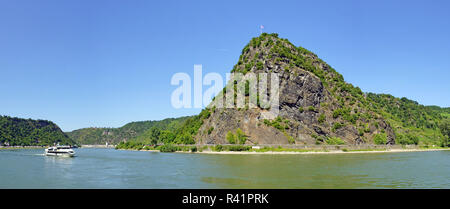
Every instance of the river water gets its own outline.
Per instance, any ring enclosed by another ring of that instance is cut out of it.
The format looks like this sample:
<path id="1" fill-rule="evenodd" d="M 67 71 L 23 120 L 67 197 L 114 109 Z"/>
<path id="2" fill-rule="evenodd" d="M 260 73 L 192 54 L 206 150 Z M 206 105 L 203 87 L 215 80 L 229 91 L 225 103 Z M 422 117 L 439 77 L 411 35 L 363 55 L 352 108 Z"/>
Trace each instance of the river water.
<path id="1" fill-rule="evenodd" d="M 286 155 L 225 155 L 203 154 L 162 153 L 85 148 L 76 150 L 77 156 L 73 158 L 54 157 L 42 155 L 44 149 L 32 149 L 0 150 L 0 188 L 189 188 L 328 188 L 450 188 L 450 151 L 394 153 Z"/>

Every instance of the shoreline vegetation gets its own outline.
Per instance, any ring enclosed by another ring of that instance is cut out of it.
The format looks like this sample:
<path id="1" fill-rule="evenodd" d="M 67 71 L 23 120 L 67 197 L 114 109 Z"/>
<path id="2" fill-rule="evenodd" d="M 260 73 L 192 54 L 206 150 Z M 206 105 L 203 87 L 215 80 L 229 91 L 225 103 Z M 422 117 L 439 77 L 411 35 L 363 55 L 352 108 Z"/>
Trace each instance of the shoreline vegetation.
<path id="1" fill-rule="evenodd" d="M 125 143 L 121 143 L 114 148 L 120 150 L 148 151 L 151 152 L 182 153 L 216 154 L 331 154 L 354 153 L 377 153 L 402 152 L 438 151 L 450 150 L 450 148 L 434 146 L 400 146 L 402 145 L 394 146 L 349 146 L 315 146 L 308 148 L 303 146 L 307 148 L 284 148 L 280 146 L 276 147 L 263 146 L 253 145 L 255 146 L 245 145 L 216 145 L 212 146 L 204 145 L 171 145 L 173 144 L 151 146 L 138 144 Z"/>
<path id="2" fill-rule="evenodd" d="M 49 146 L 0 146 L 0 150 L 7 149 L 43 149 Z"/>
<path id="3" fill-rule="evenodd" d="M 352 154 L 375 153 L 386 153 L 407 152 L 414 152 L 435 151 L 439 151 L 450 150 L 450 148 L 446 148 L 434 149 L 429 148 L 427 149 L 402 149 L 380 150 L 352 150 L 344 151 L 340 150 L 326 151 L 313 150 L 309 151 L 268 151 L 264 152 L 256 151 L 246 151 L 242 152 L 230 151 L 218 152 L 210 151 L 200 152 L 198 153 L 209 154 L 276 154 L 274 155 L 281 154 Z M 179 151 L 179 152 L 186 153 L 186 152 Z"/>
<path id="4" fill-rule="evenodd" d="M 372 148 L 363 148 L 356 146 L 316 146 L 309 148 L 284 148 L 280 146 L 276 147 L 269 147 L 267 146 L 263 147 L 256 145 L 252 146 L 248 145 L 205 145 L 201 146 L 195 145 L 177 145 L 167 144 L 169 145 L 151 146 L 146 145 L 142 146 L 124 147 L 124 145 L 119 146 L 109 145 L 83 145 L 78 148 L 98 148 L 122 150 L 135 151 L 160 152 L 171 153 L 187 153 L 210 154 L 290 154 L 328 154 L 365 153 L 387 153 L 410 152 L 437 151 L 450 151 L 450 148 L 446 147 L 430 146 L 375 146 Z M 25 149 L 42 149 L 47 147 L 45 146 L 0 146 L 0 150 Z"/>

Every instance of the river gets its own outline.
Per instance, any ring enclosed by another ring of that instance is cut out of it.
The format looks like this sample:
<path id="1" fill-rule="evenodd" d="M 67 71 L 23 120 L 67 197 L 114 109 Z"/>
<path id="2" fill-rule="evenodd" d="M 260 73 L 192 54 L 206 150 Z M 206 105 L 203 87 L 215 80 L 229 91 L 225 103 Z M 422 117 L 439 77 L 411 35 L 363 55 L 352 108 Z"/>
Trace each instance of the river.
<path id="1" fill-rule="evenodd" d="M 0 150 L 0 188 L 180 188 L 324 188 L 450 188 L 450 151 L 414 152 L 398 153 L 338 154 L 288 155 L 226 155 L 146 152 L 108 149 L 83 148 L 75 150 L 78 156 L 71 158 L 55 157 L 42 155 L 44 149 L 30 149 Z"/>

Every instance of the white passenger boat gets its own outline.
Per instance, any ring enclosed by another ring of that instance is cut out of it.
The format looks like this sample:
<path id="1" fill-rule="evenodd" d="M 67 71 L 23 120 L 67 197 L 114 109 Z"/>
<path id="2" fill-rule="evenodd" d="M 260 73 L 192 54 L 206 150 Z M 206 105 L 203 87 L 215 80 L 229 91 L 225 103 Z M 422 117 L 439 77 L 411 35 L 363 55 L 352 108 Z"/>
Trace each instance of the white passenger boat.
<path id="1" fill-rule="evenodd" d="M 75 154 L 74 150 L 69 146 L 61 146 L 57 145 L 59 146 L 48 147 L 50 148 L 45 149 L 45 155 L 50 156 L 58 156 L 73 157 Z"/>

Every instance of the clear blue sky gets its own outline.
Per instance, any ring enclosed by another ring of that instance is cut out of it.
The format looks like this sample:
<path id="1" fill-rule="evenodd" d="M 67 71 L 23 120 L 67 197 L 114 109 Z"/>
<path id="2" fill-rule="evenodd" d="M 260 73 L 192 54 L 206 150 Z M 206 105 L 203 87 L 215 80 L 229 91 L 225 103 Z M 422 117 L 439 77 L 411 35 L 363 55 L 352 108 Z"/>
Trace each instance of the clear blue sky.
<path id="1" fill-rule="evenodd" d="M 171 76 L 177 72 L 193 73 L 193 64 L 202 64 L 204 73 L 213 72 L 224 74 L 230 71 L 237 61 L 241 51 L 251 38 L 259 34 L 259 25 L 265 25 L 265 32 L 274 32 L 285 38 L 312 51 L 344 75 L 345 80 L 358 86 L 365 92 L 388 93 L 398 97 L 406 97 L 427 105 L 450 106 L 450 4 L 446 1 L 238 1 L 157 1 L 33 0 L 0 0 L 0 114 L 26 118 L 53 120 L 65 131 L 87 127 L 118 127 L 132 121 L 152 120 L 196 114 L 200 109 L 173 109 L 170 103 L 170 95 L 176 87 L 170 85 Z"/>

